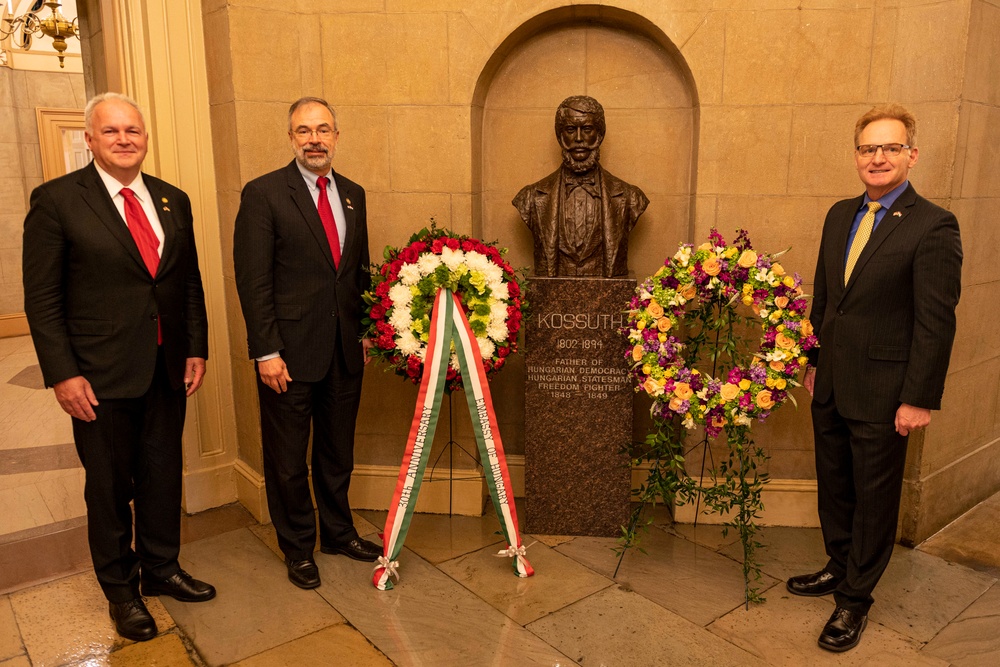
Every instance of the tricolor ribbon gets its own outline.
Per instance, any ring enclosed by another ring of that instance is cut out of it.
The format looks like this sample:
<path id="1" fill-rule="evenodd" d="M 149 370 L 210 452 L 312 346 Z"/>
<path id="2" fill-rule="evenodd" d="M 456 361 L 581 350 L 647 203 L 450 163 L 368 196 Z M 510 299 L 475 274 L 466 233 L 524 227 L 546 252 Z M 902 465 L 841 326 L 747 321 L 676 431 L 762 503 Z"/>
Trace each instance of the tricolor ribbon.
<path id="1" fill-rule="evenodd" d="M 482 463 L 486 472 L 487 485 L 504 535 L 509 546 L 501 553 L 514 559 L 511 567 L 519 578 L 532 576 L 534 571 L 525 556 L 525 550 L 520 537 L 511 483 L 488 384 L 478 344 L 458 299 L 450 290 L 442 289 L 437 294 L 432 312 L 427 351 L 413 419 L 383 537 L 383 556 L 379 558 L 373 573 L 373 583 L 380 591 L 393 588 L 392 579 L 398 578 L 398 557 L 408 531 L 420 486 L 430 453 L 442 403 L 451 347 L 454 342 Z"/>

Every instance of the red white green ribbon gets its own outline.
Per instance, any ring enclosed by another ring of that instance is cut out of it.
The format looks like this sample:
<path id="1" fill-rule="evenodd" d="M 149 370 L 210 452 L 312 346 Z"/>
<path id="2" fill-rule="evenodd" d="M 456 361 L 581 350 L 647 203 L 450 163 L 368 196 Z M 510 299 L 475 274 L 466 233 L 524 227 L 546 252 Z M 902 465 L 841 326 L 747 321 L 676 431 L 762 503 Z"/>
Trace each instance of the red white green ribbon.
<path id="1" fill-rule="evenodd" d="M 452 343 L 456 349 L 474 430 L 492 501 L 508 546 L 497 555 L 513 558 L 512 567 L 518 577 L 529 577 L 535 573 L 525 556 L 525 548 L 521 541 L 510 478 L 479 347 L 459 300 L 450 290 L 442 289 L 437 294 L 432 314 L 427 351 L 413 419 L 397 483 L 383 535 L 383 552 L 373 572 L 373 584 L 380 590 L 392 589 L 392 578 L 398 578 L 398 557 L 408 531 L 420 486 L 429 456 L 439 416 Z"/>

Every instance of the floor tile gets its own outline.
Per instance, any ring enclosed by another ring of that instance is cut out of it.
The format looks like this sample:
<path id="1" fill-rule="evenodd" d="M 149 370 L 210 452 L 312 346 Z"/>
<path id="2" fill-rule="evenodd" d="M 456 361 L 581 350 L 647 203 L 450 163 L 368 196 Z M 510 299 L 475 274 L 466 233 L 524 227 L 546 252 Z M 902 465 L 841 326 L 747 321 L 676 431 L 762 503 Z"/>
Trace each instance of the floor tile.
<path id="1" fill-rule="evenodd" d="M 227 505 L 207 510 L 191 515 L 182 516 L 181 529 L 181 543 L 184 544 L 257 524 L 253 516 L 238 501 Z"/>
<path id="2" fill-rule="evenodd" d="M 344 619 L 314 592 L 298 589 L 288 581 L 286 569 L 281 561 L 247 529 L 241 529 L 186 545 L 181 552 L 181 565 L 194 576 L 217 586 L 218 597 L 202 604 L 182 603 L 169 598 L 162 599 L 185 635 L 196 645 L 201 656 L 211 665 L 229 664 L 336 623 Z"/>
<path id="3" fill-rule="evenodd" d="M 817 645 L 818 636 L 835 608 L 832 602 L 825 598 L 809 598 L 794 596 L 784 591 L 782 586 L 769 591 L 767 602 L 753 606 L 747 611 L 741 606 L 710 625 L 707 629 L 724 639 L 760 657 L 769 665 L 791 667 L 833 665 L 871 665 L 881 667 L 892 665 L 912 667 L 923 666 L 947 667 L 947 663 L 936 658 L 919 654 L 920 644 L 876 623 L 870 621 L 860 644 L 849 652 L 836 654 L 822 649 Z"/>
<path id="4" fill-rule="evenodd" d="M 958 618 L 947 626 L 925 646 L 924 652 L 946 660 L 956 667 L 991 667 L 1000 664 L 1000 582 L 994 586 L 962 613 Z"/>
<path id="5" fill-rule="evenodd" d="M 635 593 L 613 585 L 531 624 L 527 628 L 582 665 L 626 665 L 633 667 L 670 665 L 674 667 L 711 665 L 715 667 L 748 667 L 765 664 L 756 657 Z"/>
<path id="6" fill-rule="evenodd" d="M 32 667 L 32 664 L 26 656 L 23 655 L 7 660 L 0 661 L 0 667 Z"/>
<path id="7" fill-rule="evenodd" d="M 872 620 L 914 639 L 926 643 L 989 589 L 997 581 L 993 577 L 921 552 L 897 546 L 888 566 L 873 595 L 876 601 L 870 612 Z"/>
<path id="8" fill-rule="evenodd" d="M 523 536 L 523 542 L 528 545 L 527 558 L 536 572 L 531 578 L 520 578 L 514 575 L 510 558 L 497 556 L 498 548 L 494 545 L 441 564 L 439 568 L 493 607 L 521 625 L 527 624 L 611 585 L 612 581 L 577 563 L 566 556 L 540 543 L 531 544 L 534 540 L 529 536 Z"/>
<path id="9" fill-rule="evenodd" d="M 675 523 L 666 528 L 667 532 L 675 534 L 714 551 L 722 551 L 728 546 L 739 542 L 738 536 L 733 530 L 729 530 L 727 534 L 724 534 L 724 527 L 720 525 L 702 523 L 697 525 L 691 524 Z"/>
<path id="10" fill-rule="evenodd" d="M 549 547 L 555 547 L 575 539 L 575 536 L 559 535 L 548 535 L 534 534 L 532 538 Z"/>
<path id="11" fill-rule="evenodd" d="M 367 640 L 360 632 L 345 624 L 338 624 L 282 645 L 234 664 L 233 667 L 285 667 L 292 664 L 298 667 L 326 667 L 330 665 L 340 665 L 354 667 L 392 667 L 392 663 Z"/>
<path id="12" fill-rule="evenodd" d="M 1000 536 L 997 531 L 997 527 L 1000 523 L 1000 493 L 983 502 L 918 546 L 918 550 L 986 573 L 1000 578 Z"/>
<path id="13" fill-rule="evenodd" d="M 131 642 L 118 636 L 108 614 L 108 605 L 93 573 L 88 572 L 30 588 L 10 595 L 10 599 L 24 644 L 34 667 L 63 665 L 89 659 L 103 661 L 110 652 Z M 174 626 L 174 621 L 157 598 L 149 598 L 146 604 L 161 634 L 168 631 Z"/>
<path id="14" fill-rule="evenodd" d="M 420 514 L 414 513 L 412 517 L 404 546 L 413 551 L 429 562 L 437 564 L 480 549 L 488 545 L 501 543 L 504 539 L 497 520 L 494 514 L 486 514 L 481 517 L 459 516 L 450 516 L 442 514 Z M 377 532 L 383 532 L 387 514 L 386 511 L 363 510 L 358 513 L 378 527 Z"/>
<path id="15" fill-rule="evenodd" d="M 21 642 L 20 634 L 10 601 L 8 596 L 2 596 L 0 599 L 0 661 L 8 659 L 23 654 L 25 650 Z"/>
<path id="16" fill-rule="evenodd" d="M 828 561 L 820 529 L 777 527 L 762 527 L 758 534 L 758 541 L 764 545 L 756 551 L 757 560 L 763 572 L 781 581 L 785 581 L 792 576 L 820 571 Z M 739 562 L 743 560 L 743 544 L 738 540 L 723 549 L 721 552 Z"/>
<path id="17" fill-rule="evenodd" d="M 324 583 L 317 591 L 333 605 L 388 658 L 398 665 L 442 666 L 467 665 L 541 665 L 568 664 L 568 658 L 493 608 L 411 551 L 404 549 L 399 559 L 401 579 L 391 591 L 378 591 L 371 583 L 372 565 L 342 557 L 320 556 L 317 560 Z"/>
<path id="18" fill-rule="evenodd" d="M 179 635 L 175 633 L 167 633 L 159 636 L 150 641 L 132 644 L 110 654 L 108 661 L 111 667 L 149 667 L 154 665 L 158 667 L 189 667 L 197 664 L 190 657 Z"/>
<path id="19" fill-rule="evenodd" d="M 249 526 L 250 531 L 260 540 L 276 555 L 283 561 L 284 557 L 279 547 L 274 527 L 272 523 L 266 524 L 253 524 Z M 381 541 L 376 534 L 378 530 L 375 526 L 358 513 L 352 511 L 352 516 L 355 528 L 361 537 L 373 541 L 378 545 Z M 317 541 L 316 550 L 318 556 L 319 545 Z"/>
<path id="20" fill-rule="evenodd" d="M 668 534 L 658 528 L 651 528 L 641 542 L 646 554 L 631 549 L 625 556 L 616 580 L 656 603 L 701 626 L 705 626 L 744 602 L 744 584 L 741 564 L 682 538 Z M 579 537 L 555 549 L 606 576 L 611 577 L 619 559 L 611 550 L 618 545 L 614 538 Z M 761 588 L 766 589 L 777 581 L 765 575 Z"/>

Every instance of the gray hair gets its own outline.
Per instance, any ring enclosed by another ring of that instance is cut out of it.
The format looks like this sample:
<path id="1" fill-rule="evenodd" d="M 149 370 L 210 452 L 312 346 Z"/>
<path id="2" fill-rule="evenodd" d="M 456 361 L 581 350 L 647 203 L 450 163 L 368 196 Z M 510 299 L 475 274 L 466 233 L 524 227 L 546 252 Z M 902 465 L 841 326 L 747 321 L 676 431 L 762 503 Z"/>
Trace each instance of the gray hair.
<path id="1" fill-rule="evenodd" d="M 297 109 L 308 104 L 316 104 L 325 107 L 331 114 L 333 118 L 334 124 L 333 128 L 335 132 L 339 132 L 338 120 L 336 112 L 332 106 L 323 98 L 307 96 L 300 98 L 291 104 L 288 113 L 289 132 L 292 130 L 291 123 L 292 116 Z"/>
<path id="2" fill-rule="evenodd" d="M 127 104 L 133 107 L 139 115 L 144 127 L 146 126 L 145 118 L 143 113 L 137 102 L 129 96 L 115 92 L 104 92 L 96 95 L 89 100 L 85 108 L 85 128 L 88 133 L 92 135 L 92 116 L 95 109 L 98 105 L 106 101 L 116 100 Z"/>

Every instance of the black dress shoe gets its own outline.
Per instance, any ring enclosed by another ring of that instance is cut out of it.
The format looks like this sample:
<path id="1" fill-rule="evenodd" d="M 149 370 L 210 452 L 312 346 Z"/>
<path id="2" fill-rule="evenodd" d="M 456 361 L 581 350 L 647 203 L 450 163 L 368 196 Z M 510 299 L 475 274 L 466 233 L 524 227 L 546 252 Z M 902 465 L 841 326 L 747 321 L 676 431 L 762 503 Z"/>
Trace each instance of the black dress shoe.
<path id="1" fill-rule="evenodd" d="M 786 583 L 787 590 L 795 595 L 806 596 L 821 596 L 832 593 L 842 581 L 824 569 L 816 573 L 796 576 L 789 578 Z"/>
<path id="2" fill-rule="evenodd" d="M 376 561 L 383 553 L 383 548 L 370 541 L 357 537 L 349 541 L 332 545 L 321 545 L 321 552 L 325 554 L 342 554 L 356 560 L 371 562 Z"/>
<path id="3" fill-rule="evenodd" d="M 158 631 L 154 620 L 140 597 L 122 603 L 109 602 L 109 613 L 118 634 L 125 638 L 136 641 L 144 641 L 152 639 L 157 635 Z"/>
<path id="4" fill-rule="evenodd" d="M 318 569 L 314 561 L 310 559 L 298 560 L 290 560 L 286 558 L 286 564 L 288 572 L 288 577 L 291 582 L 297 586 L 304 589 L 313 589 L 319 587 L 321 583 Z"/>
<path id="5" fill-rule="evenodd" d="M 216 595 L 216 589 L 205 582 L 195 579 L 181 568 L 177 573 L 163 580 L 141 579 L 141 594 L 146 597 L 153 596 L 166 595 L 183 602 L 201 602 L 213 599 Z"/>
<path id="6" fill-rule="evenodd" d="M 867 624 L 867 615 L 838 606 L 825 626 L 818 640 L 819 647 L 835 652 L 843 652 L 854 648 L 860 641 L 863 632 Z"/>

